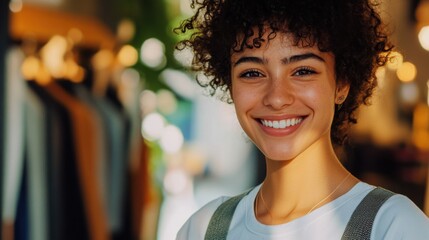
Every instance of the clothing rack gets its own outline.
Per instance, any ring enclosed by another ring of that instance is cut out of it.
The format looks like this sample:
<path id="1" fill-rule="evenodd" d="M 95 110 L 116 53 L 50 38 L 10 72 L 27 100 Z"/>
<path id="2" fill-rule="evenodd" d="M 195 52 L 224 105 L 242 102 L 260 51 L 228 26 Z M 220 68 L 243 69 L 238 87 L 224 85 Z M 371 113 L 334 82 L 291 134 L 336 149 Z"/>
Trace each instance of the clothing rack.
<path id="1" fill-rule="evenodd" d="M 0 25 L 9 28 L 4 30 L 2 28 L 0 33 L 4 34 L 0 41 L 0 65 L 0 72 L 3 76 L 0 79 L 0 90 L 1 94 L 0 107 L 2 117 L 8 111 L 5 107 L 8 101 L 3 98 L 3 93 L 6 97 L 6 89 L 3 85 L 7 86 L 6 72 L 6 56 L 8 49 L 27 41 L 41 45 L 45 44 L 54 36 L 68 37 L 71 30 L 76 29 L 82 38 L 78 41 L 73 43 L 73 47 L 76 47 L 83 54 L 87 53 L 87 50 L 92 53 L 105 49 L 115 51 L 119 46 L 115 34 L 105 25 L 95 17 L 70 13 L 53 8 L 40 7 L 35 5 L 25 4 L 19 12 L 10 13 L 8 1 L 2 1 L 1 8 L 2 13 L 0 17 L 1 21 Z M 93 212 L 93 210 L 100 211 L 101 205 L 95 206 L 95 203 L 101 202 L 105 203 L 106 201 L 100 201 L 99 195 L 95 196 L 93 192 L 87 191 L 83 194 L 90 197 L 85 198 L 85 204 L 92 203 L 88 208 L 77 206 L 83 210 L 77 213 L 81 219 L 86 216 L 87 218 L 79 223 L 86 226 L 87 230 L 80 233 L 85 236 L 92 236 L 92 239 L 131 239 L 131 237 L 120 238 L 129 234 L 137 235 L 141 234 L 142 224 L 143 221 L 141 211 L 143 211 L 144 205 L 150 200 L 150 196 L 146 195 L 146 190 L 141 189 L 142 185 L 141 182 L 145 182 L 148 177 L 146 162 L 148 156 L 145 156 L 143 149 L 145 145 L 139 137 L 139 131 L 132 131 L 132 136 L 125 138 L 127 141 L 128 152 L 124 153 L 131 155 L 123 159 L 124 163 L 121 167 L 122 174 L 126 171 L 126 175 L 121 175 L 123 181 L 122 184 L 131 183 L 121 190 L 126 191 L 128 195 L 121 194 L 125 196 L 120 202 L 118 199 L 119 194 L 110 197 L 116 201 L 111 204 L 115 207 L 119 206 L 124 209 L 118 212 L 117 208 L 111 212 L 112 207 L 109 205 L 109 214 L 117 214 L 113 217 L 109 215 L 109 218 Z M 140 108 L 135 108 L 133 104 L 132 109 L 116 109 L 112 106 L 112 110 L 118 110 L 115 115 L 119 118 L 113 123 L 122 124 L 125 132 L 131 134 L 130 130 L 134 129 L 136 121 L 131 122 L 131 119 L 135 120 L 140 116 L 134 110 Z M 57 227 L 53 230 L 45 228 L 38 232 L 37 236 L 59 236 L 59 231 L 66 227 L 68 231 L 78 223 L 60 222 L 54 222 L 62 227 Z M 45 87 L 53 97 L 61 93 L 65 93 L 64 89 L 59 89 L 59 82 L 62 82 L 63 87 L 75 87 L 73 83 L 57 79 L 55 83 Z M 13 239 L 10 237 L 14 232 L 15 227 L 12 222 L 7 222 L 3 227 L 0 239 L 1 240 L 2 236 L 6 239 Z M 6 142 L 3 132 L 4 129 L 0 129 L 0 148 L 4 147 Z M 80 173 L 84 173 L 87 180 L 88 176 L 92 177 L 89 171 L 91 169 L 82 167 Z M 88 190 L 94 189 L 88 185 L 96 182 L 92 179 L 86 182 L 85 189 Z M 130 171 L 128 165 L 132 159 L 134 168 Z M 85 114 L 84 118 L 88 119 L 92 121 L 95 119 L 102 120 L 97 118 L 92 118 Z M 131 205 L 134 209 L 139 208 L 138 212 L 134 213 L 130 211 Z M 7 163 L 7 160 L 1 159 L 1 168 Z M 4 119 L 0 118 L 1 127 L 5 126 Z M 28 85 L 36 85 L 35 81 L 28 81 Z M 81 131 L 79 132 L 91 133 L 95 127 L 87 131 Z M 80 86 L 70 90 L 80 89 L 82 91 L 84 86 Z M 46 223 L 50 223 L 46 219 L 38 223 L 43 222 L 47 227 Z M 97 221 L 100 215 L 105 220 Z M 20 68 L 14 68 L 14 72 L 18 72 Z M 120 169 L 116 166 L 111 168 L 116 170 Z M 127 201 L 126 207 L 121 201 Z M 9 21 L 2 21 L 4 16 Z M 79 230 L 86 229 L 79 225 Z M 27 232 L 21 231 L 24 237 Z M 79 166 L 84 166 L 83 160 Z M 87 159 L 84 163 L 92 162 Z M 139 91 L 139 87 L 132 90 Z M 48 186 L 44 186 L 45 193 Z M 77 237 L 73 239 L 87 239 Z M 110 185 L 108 189 L 115 188 Z M 108 186 L 103 185 L 103 190 Z M 37 101 L 29 101 L 31 104 Z M 1 201 L 4 197 L 0 195 Z M 31 239 L 42 239 L 36 237 Z M 30 97 L 31 93 L 25 96 Z M 90 60 L 85 56 L 85 60 Z M 89 214 L 93 218 L 88 218 Z M 115 219 L 120 219 L 118 223 Z M 34 133 L 29 135 L 36 136 Z M 1 194 L 4 190 L 0 189 Z M 29 129 L 38 129 L 29 127 Z M 77 235 L 81 232 L 75 232 Z M 80 154 L 86 156 L 88 154 Z M 103 210 L 103 214 L 107 212 Z M 128 224 L 124 224 L 125 220 Z M 53 206 L 48 207 L 53 209 Z M 91 77 L 93 75 L 87 74 Z M 17 83 L 18 81 L 11 81 Z M 131 154 L 130 149 L 133 150 Z M 127 204 L 131 202 L 134 204 Z M 20 236 L 13 236 L 19 238 Z M 52 195 L 58 192 L 52 193 Z M 67 191 L 67 189 L 62 190 Z"/>
<path id="2" fill-rule="evenodd" d="M 78 15 L 63 11 L 55 10 L 28 4 L 24 4 L 21 11 L 10 14 L 10 37 L 14 40 L 35 39 L 40 42 L 47 42 L 52 36 L 57 35 L 66 36 L 71 29 L 77 29 L 82 33 L 83 39 L 77 44 L 82 47 L 99 49 L 100 48 L 105 48 L 112 49 L 116 44 L 116 40 L 114 35 L 110 29 L 96 18 L 90 16 Z M 1 9 L 9 9 L 5 7 Z M 51 20 L 55 18 L 55 22 Z"/>

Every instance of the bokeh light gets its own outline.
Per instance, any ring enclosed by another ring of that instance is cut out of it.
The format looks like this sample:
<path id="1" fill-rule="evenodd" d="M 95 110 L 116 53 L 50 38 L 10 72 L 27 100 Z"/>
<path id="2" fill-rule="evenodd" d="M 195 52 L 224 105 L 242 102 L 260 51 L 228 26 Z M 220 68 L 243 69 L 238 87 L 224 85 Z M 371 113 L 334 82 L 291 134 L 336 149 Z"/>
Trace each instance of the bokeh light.
<path id="1" fill-rule="evenodd" d="M 150 141 L 152 141 L 159 140 L 163 135 L 165 128 L 166 122 L 163 116 L 158 113 L 150 113 L 143 119 L 142 124 L 142 134 L 144 138 Z"/>
<path id="2" fill-rule="evenodd" d="M 65 73 L 64 64 L 64 57 L 68 47 L 67 39 L 61 36 L 57 35 L 51 38 L 46 45 L 42 48 L 40 53 L 43 64 L 48 70 L 52 77 L 56 78 L 60 78 L 64 77 Z"/>
<path id="3" fill-rule="evenodd" d="M 155 93 L 153 91 L 149 90 L 143 90 L 140 97 L 140 106 L 143 116 L 147 116 L 146 115 L 155 111 L 157 107 L 157 97 Z"/>
<path id="4" fill-rule="evenodd" d="M 150 38 L 146 40 L 145 40 L 142 45 L 140 51 L 140 55 L 142 63 L 152 68 L 161 68 L 166 65 L 165 47 L 163 43 L 159 40 L 155 38 Z"/>
<path id="5" fill-rule="evenodd" d="M 121 80 L 122 84 L 124 84 L 128 86 L 132 86 L 137 87 L 138 84 L 140 80 L 140 75 L 138 71 L 132 68 L 126 68 L 121 74 Z"/>
<path id="6" fill-rule="evenodd" d="M 133 46 L 129 45 L 124 45 L 120 50 L 118 53 L 118 59 L 121 64 L 122 65 L 126 67 L 130 67 L 136 64 L 138 60 L 138 53 L 136 49 Z"/>
<path id="7" fill-rule="evenodd" d="M 23 62 L 22 66 L 21 67 L 21 71 L 22 73 L 24 78 L 30 80 L 35 79 L 41 67 L 41 63 L 39 59 L 34 56 L 28 56 Z"/>
<path id="8" fill-rule="evenodd" d="M 172 194 L 177 194 L 183 192 L 186 187 L 189 183 L 189 178 L 187 174 L 184 170 L 177 168 L 173 168 L 175 169 L 169 169 L 166 173 L 164 177 L 163 183 L 164 189 L 168 192 Z"/>
<path id="9" fill-rule="evenodd" d="M 103 70 L 109 68 L 112 64 L 114 60 L 114 55 L 112 51 L 105 49 L 101 49 L 95 54 L 94 55 L 91 60 L 93 67 L 97 70 Z"/>
<path id="10" fill-rule="evenodd" d="M 424 28 L 423 26 L 419 32 L 418 37 L 418 38 L 421 45 L 425 50 L 429 51 L 429 26 L 424 26 Z"/>
<path id="11" fill-rule="evenodd" d="M 402 102 L 403 103 L 409 105 L 413 105 L 417 103 L 419 99 L 420 95 L 419 93 L 419 89 L 416 83 L 414 82 L 410 82 L 408 83 L 402 84 L 400 87 L 400 98 Z"/>
<path id="12" fill-rule="evenodd" d="M 161 138 L 159 143 L 162 149 L 167 153 L 177 153 L 182 147 L 184 143 L 184 138 L 182 133 L 181 130 L 177 127 L 173 125 L 169 125 L 163 130 Z"/>
<path id="13" fill-rule="evenodd" d="M 117 30 L 117 35 L 118 39 L 122 42 L 128 42 L 134 37 L 135 33 L 135 26 L 134 22 L 129 19 L 122 19 L 118 25 Z"/>
<path id="14" fill-rule="evenodd" d="M 23 5 L 23 0 L 11 0 L 9 3 L 9 7 L 10 11 L 16 13 L 22 11 Z"/>
<path id="15" fill-rule="evenodd" d="M 162 89 L 157 92 L 157 107 L 158 109 L 162 114 L 169 115 L 173 113 L 177 110 L 177 104 L 178 106 L 177 100 L 174 94 L 170 91 L 165 89 Z"/>
<path id="16" fill-rule="evenodd" d="M 404 82 L 409 82 L 414 80 L 417 74 L 417 69 L 415 65 L 413 63 L 409 62 L 403 62 L 405 63 L 401 64 L 397 70 L 397 76 L 399 79 L 400 80 Z"/>

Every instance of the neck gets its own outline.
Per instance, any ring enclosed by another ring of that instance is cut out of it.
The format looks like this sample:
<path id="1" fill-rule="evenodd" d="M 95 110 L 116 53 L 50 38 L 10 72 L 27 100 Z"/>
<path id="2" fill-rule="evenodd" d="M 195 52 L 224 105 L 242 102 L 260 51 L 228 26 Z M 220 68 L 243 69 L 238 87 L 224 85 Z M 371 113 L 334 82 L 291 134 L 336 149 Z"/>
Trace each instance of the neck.
<path id="1" fill-rule="evenodd" d="M 330 143 L 320 142 L 313 145 L 297 156 L 295 158 L 287 160 L 276 160 L 266 159 L 266 175 L 265 184 L 270 186 L 278 190 L 292 191 L 296 193 L 301 191 L 295 191 L 300 189 L 305 190 L 304 186 L 313 187 L 320 186 L 320 184 L 332 179 L 330 176 L 342 176 L 346 171 L 338 159 Z"/>
<path id="2" fill-rule="evenodd" d="M 318 208 L 342 195 L 357 183 L 358 180 L 349 175 L 348 171 L 344 168 L 336 156 L 333 150 L 327 151 L 323 151 L 326 147 L 321 147 L 314 151 L 306 152 L 291 160 L 278 161 L 267 159 L 267 174 L 258 196 L 262 193 L 265 204 L 258 200 L 256 203 L 260 212 L 260 217 L 258 218 L 262 223 L 273 224 L 283 223 L 305 215 L 310 211 Z"/>

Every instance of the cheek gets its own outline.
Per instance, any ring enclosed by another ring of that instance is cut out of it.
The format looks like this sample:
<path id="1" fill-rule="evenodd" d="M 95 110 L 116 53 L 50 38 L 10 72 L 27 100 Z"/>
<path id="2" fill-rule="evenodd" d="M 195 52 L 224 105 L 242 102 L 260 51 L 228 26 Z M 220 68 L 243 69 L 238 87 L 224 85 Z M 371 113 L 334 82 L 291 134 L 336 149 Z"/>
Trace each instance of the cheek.
<path id="1" fill-rule="evenodd" d="M 317 103 L 321 101 L 325 101 L 326 98 L 329 97 L 328 92 L 316 87 L 308 87 L 298 91 L 298 93 L 302 99 L 305 99 L 313 103 Z"/>
<path id="2" fill-rule="evenodd" d="M 240 95 L 241 94 L 236 94 L 235 96 L 234 94 L 233 102 L 235 110 L 235 112 L 238 118 L 246 113 L 250 107 L 249 106 L 249 101 L 245 100 L 247 99 L 246 96 Z"/>
<path id="3" fill-rule="evenodd" d="M 245 105 L 251 101 L 255 99 L 255 95 L 256 94 L 252 93 L 251 89 L 247 89 L 244 87 L 236 87 L 231 89 L 231 96 L 234 103 L 235 104 L 241 105 Z"/>
<path id="4" fill-rule="evenodd" d="M 232 95 L 232 98 L 235 110 L 235 113 L 239 121 L 243 128 L 243 124 L 247 123 L 249 119 L 247 117 L 248 112 L 250 112 L 255 107 L 257 99 L 255 95 L 250 91 L 247 90 L 243 88 L 237 88 L 239 89 L 234 89 L 231 91 Z"/>
<path id="5" fill-rule="evenodd" d="M 242 107 L 243 99 L 244 96 L 240 93 L 242 92 L 236 90 L 236 88 L 232 88 L 231 91 L 231 98 L 233 102 L 236 113 L 238 116 L 240 113 L 240 111 Z"/>
<path id="6" fill-rule="evenodd" d="M 298 93 L 301 97 L 301 99 L 305 99 L 307 103 L 311 105 L 313 108 L 317 108 L 326 109 L 326 111 L 330 111 L 327 109 L 329 109 L 333 108 L 334 104 L 334 90 L 324 87 L 317 87 L 313 88 L 308 88 L 304 89 Z"/>

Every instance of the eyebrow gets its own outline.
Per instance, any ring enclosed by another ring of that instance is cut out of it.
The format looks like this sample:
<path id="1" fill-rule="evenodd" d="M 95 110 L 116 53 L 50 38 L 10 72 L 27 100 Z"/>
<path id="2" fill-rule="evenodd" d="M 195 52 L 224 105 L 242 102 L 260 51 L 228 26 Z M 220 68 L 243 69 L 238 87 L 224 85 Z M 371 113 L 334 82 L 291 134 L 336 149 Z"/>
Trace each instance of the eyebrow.
<path id="1" fill-rule="evenodd" d="M 315 59 L 322 62 L 326 62 L 325 61 L 322 57 L 313 53 L 303 53 L 305 54 L 294 55 L 288 58 L 286 57 L 280 60 L 284 64 L 286 64 L 301 61 L 308 59 Z M 267 62 L 267 61 L 261 58 L 257 57 L 246 57 L 246 56 L 238 59 L 233 65 L 236 66 L 242 63 L 252 63 L 263 64 Z"/>

